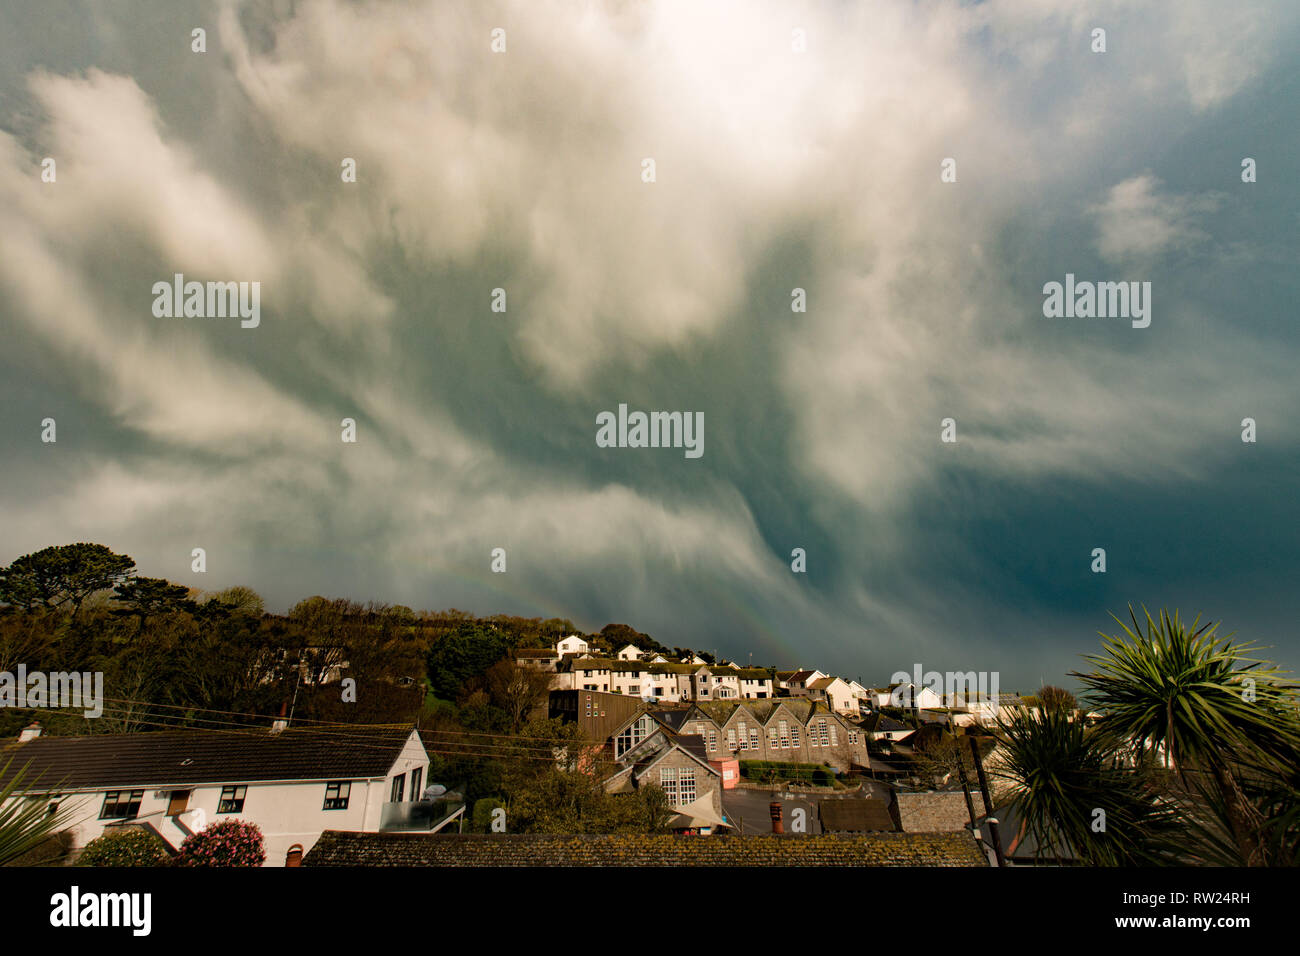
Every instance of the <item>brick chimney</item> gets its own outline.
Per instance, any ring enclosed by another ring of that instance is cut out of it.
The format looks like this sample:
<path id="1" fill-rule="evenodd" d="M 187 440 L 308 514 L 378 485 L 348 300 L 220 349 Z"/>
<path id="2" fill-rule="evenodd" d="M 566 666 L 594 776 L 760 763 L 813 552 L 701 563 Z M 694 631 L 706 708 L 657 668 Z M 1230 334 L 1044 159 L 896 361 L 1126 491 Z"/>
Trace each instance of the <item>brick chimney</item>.
<path id="1" fill-rule="evenodd" d="M 35 721 L 21 730 L 18 740 L 21 743 L 29 741 L 38 738 L 42 732 L 42 727 L 39 721 Z"/>
<path id="2" fill-rule="evenodd" d="M 303 848 L 301 844 L 295 844 L 289 848 L 286 856 L 285 867 L 298 867 L 302 866 Z"/>
<path id="3" fill-rule="evenodd" d="M 784 834 L 782 818 L 782 804 L 774 800 L 769 806 L 770 815 L 772 823 L 772 832 L 775 834 Z"/>

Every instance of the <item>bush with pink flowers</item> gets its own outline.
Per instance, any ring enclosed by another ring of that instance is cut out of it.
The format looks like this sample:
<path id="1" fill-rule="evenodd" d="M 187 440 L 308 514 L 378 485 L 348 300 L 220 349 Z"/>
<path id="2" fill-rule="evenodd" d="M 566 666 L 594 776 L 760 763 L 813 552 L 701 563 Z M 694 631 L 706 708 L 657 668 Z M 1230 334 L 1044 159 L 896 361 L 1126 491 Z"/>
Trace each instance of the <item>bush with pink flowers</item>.
<path id="1" fill-rule="evenodd" d="M 262 833 L 255 824 L 239 820 L 223 820 L 185 838 L 175 861 L 175 865 L 188 866 L 240 867 L 258 867 L 264 863 L 266 857 Z"/>

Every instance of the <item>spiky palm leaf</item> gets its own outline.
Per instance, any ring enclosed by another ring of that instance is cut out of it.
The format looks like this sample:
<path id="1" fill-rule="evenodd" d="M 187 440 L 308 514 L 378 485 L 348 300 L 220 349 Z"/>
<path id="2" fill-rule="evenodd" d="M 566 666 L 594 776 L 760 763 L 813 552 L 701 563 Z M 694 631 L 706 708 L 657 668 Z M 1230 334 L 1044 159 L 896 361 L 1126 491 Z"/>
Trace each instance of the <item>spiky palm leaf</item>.
<path id="1" fill-rule="evenodd" d="M 1295 685 L 1284 682 L 1278 668 L 1265 661 L 1247 656 L 1258 648 L 1214 636 L 1218 624 L 1199 626 L 1199 616 L 1188 628 L 1176 612 L 1161 611 L 1158 623 L 1144 608 L 1145 629 L 1130 606 L 1131 627 L 1112 615 L 1126 636 L 1103 636 L 1104 653 L 1084 658 L 1096 669 L 1090 673 L 1072 673 L 1089 691 L 1089 700 L 1105 714 L 1098 727 L 1118 741 L 1129 741 L 1152 751 L 1163 747 L 1176 768 L 1186 761 L 1203 768 L 1224 760 L 1267 761 L 1295 751 L 1300 744 L 1300 727 L 1295 719 Z"/>
<path id="2" fill-rule="evenodd" d="M 1008 784 L 1006 794 L 1034 841 L 1039 857 L 1075 857 L 1095 865 L 1135 865 L 1167 862 L 1161 837 L 1177 826 L 1173 807 L 1155 798 L 1144 769 L 1122 766 L 1105 736 L 1089 730 L 1075 713 L 1051 708 L 1034 712 L 1022 707 L 999 723 L 1002 760 L 993 773 Z"/>
<path id="3" fill-rule="evenodd" d="M 48 802 L 43 799 L 30 799 L 17 795 L 34 787 L 35 781 L 27 781 L 27 765 L 23 765 L 10 774 L 10 769 L 15 758 L 11 757 L 0 769 L 0 780 L 5 781 L 0 788 L 0 866 L 8 865 L 26 854 L 69 823 L 68 814 L 64 808 L 53 814 L 48 812 Z"/>
<path id="4" fill-rule="evenodd" d="M 1294 786 L 1278 788 L 1277 781 L 1295 777 L 1300 742 L 1296 686 L 1286 681 L 1277 666 L 1250 656 L 1257 648 L 1214 636 L 1218 625 L 1184 625 L 1177 612 L 1161 611 L 1158 622 L 1144 609 L 1145 627 L 1129 607 L 1132 628 L 1116 617 L 1124 635 L 1103 636 L 1104 653 L 1086 658 L 1096 670 L 1073 674 L 1089 691 L 1090 701 L 1105 712 L 1099 728 L 1119 749 L 1127 746 L 1139 755 L 1162 750 L 1177 772 L 1178 785 L 1170 792 L 1187 819 L 1186 851 L 1196 860 L 1233 865 L 1265 865 L 1288 857 L 1296 836 Z"/>

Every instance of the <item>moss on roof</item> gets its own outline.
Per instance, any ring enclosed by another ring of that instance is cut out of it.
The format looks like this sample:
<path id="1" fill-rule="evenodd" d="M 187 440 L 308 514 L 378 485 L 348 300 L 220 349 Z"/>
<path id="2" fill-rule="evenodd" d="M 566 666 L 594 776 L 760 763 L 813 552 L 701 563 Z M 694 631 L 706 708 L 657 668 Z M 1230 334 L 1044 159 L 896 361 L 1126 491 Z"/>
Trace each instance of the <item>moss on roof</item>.
<path id="1" fill-rule="evenodd" d="M 983 867 L 989 864 L 973 838 L 968 833 L 906 833 L 726 836 L 685 836 L 638 834 L 581 835 L 502 834 L 417 834 L 326 831 L 305 857 L 304 866 L 432 866 L 441 867 L 588 866 L 944 866 Z"/>

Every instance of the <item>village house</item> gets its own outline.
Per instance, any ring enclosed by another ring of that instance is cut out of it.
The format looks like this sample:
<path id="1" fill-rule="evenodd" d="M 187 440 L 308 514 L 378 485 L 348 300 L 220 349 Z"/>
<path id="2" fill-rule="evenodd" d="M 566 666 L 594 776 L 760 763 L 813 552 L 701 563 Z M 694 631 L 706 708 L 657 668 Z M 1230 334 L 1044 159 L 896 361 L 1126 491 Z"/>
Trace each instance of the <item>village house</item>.
<path id="1" fill-rule="evenodd" d="M 368 728 L 361 734 L 331 728 L 329 733 L 290 729 L 276 731 L 251 727 L 244 731 L 187 730 L 66 737 L 42 736 L 28 728 L 23 742 L 9 745 L 0 755 L 10 775 L 26 764 L 23 783 L 13 799 L 37 798 L 69 813 L 73 853 L 110 829 L 134 826 L 151 830 L 175 851 L 186 836 L 220 820 L 237 819 L 257 824 L 264 837 L 267 866 L 282 866 L 291 847 L 309 850 L 324 829 L 367 831 L 426 830 L 446 824 L 464 809 L 438 815 L 422 796 L 428 780 L 429 756 L 414 729 Z"/>
<path id="2" fill-rule="evenodd" d="M 857 715 L 859 711 L 858 698 L 850 684 L 841 678 L 828 676 L 813 681 L 807 685 L 808 696 L 826 702 L 830 709 L 843 714 Z"/>
<path id="3" fill-rule="evenodd" d="M 704 738 L 708 758 L 733 757 L 743 760 L 768 760 L 829 765 L 840 771 L 849 771 L 854 765 L 865 766 L 867 761 L 866 736 L 855 724 L 830 710 L 823 701 L 779 699 L 766 701 L 722 702 L 695 702 L 682 717 L 683 732 Z"/>
<path id="4" fill-rule="evenodd" d="M 570 635 L 557 642 L 556 649 L 557 655 L 561 657 L 567 654 L 581 654 L 590 652 L 590 646 L 587 641 L 576 635 Z"/>

